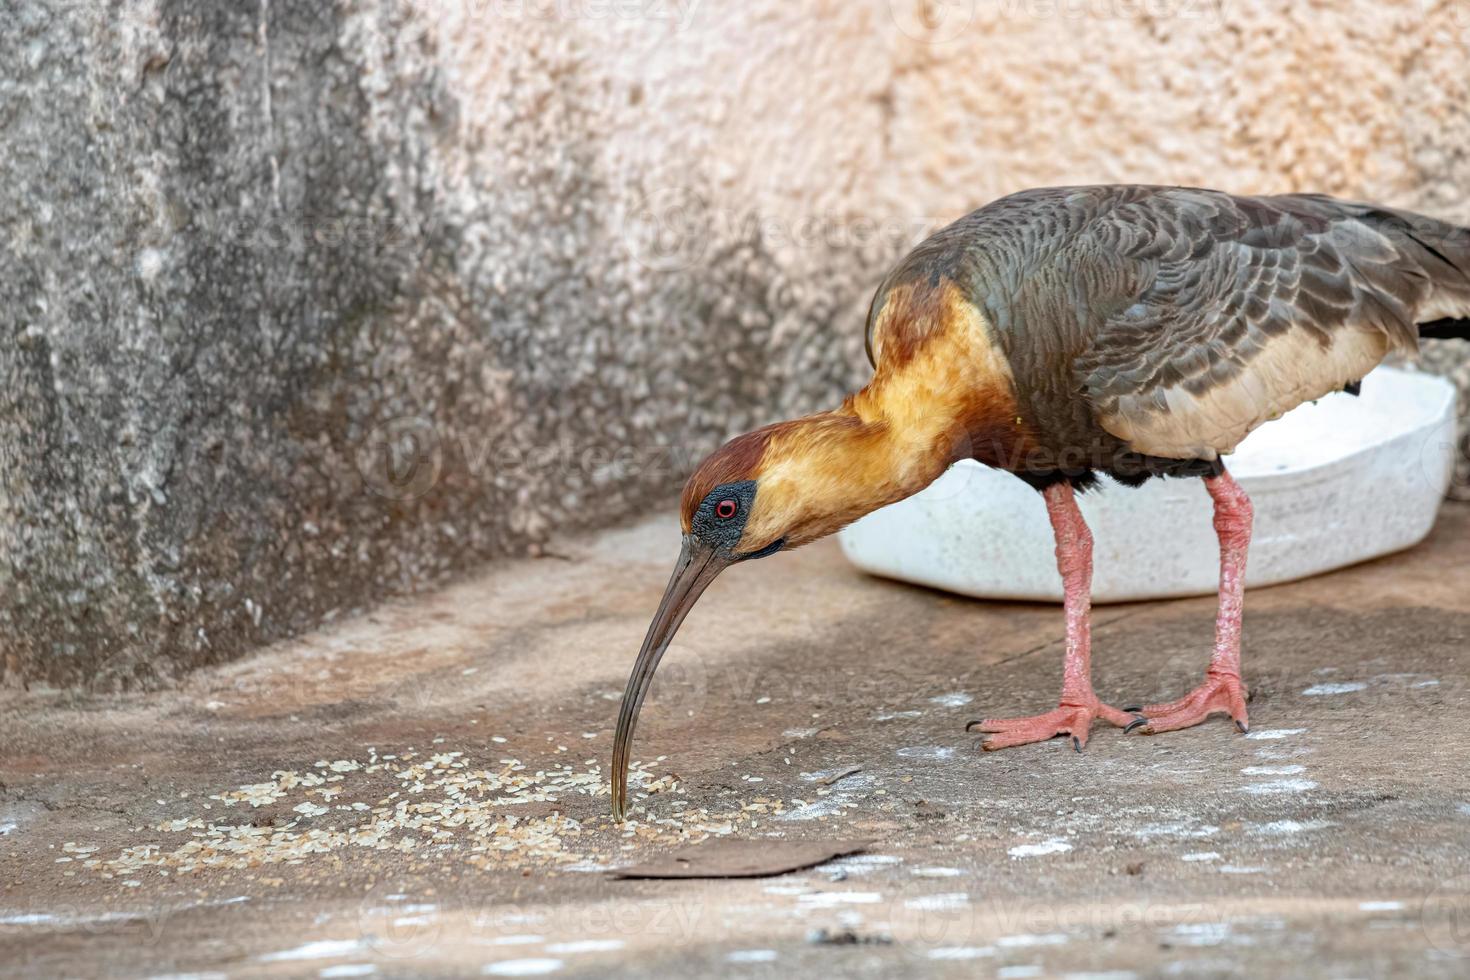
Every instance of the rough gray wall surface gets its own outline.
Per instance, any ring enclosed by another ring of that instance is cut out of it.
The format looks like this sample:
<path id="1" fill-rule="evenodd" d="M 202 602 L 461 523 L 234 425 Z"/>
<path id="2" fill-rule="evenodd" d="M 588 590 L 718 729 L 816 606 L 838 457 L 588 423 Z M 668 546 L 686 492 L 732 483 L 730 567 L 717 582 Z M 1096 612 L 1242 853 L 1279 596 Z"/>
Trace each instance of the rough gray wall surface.
<path id="1" fill-rule="evenodd" d="M 1357 0 L 1337 6 L 1184 0 L 1161 4 L 964 3 L 663 0 L 629 4 L 479 0 L 0 0 L 0 237 L 0 680 L 113 689 L 156 685 L 390 594 L 420 589 L 493 556 L 536 548 L 553 529 L 598 525 L 668 499 L 692 461 L 734 431 L 834 402 L 863 379 L 861 316 L 883 269 L 925 232 L 992 198 L 1028 185 L 1113 180 L 1202 183 L 1250 193 L 1304 188 L 1370 198 L 1470 221 L 1462 189 L 1470 185 L 1470 20 L 1457 2 Z M 1470 384 L 1466 355 L 1446 347 L 1429 355 Z"/>
<path id="2" fill-rule="evenodd" d="M 0 191 L 7 251 L 0 287 L 4 342 L 0 349 L 0 520 L 3 524 L 3 651 L 6 676 L 114 687 L 151 684 L 316 621 L 344 598 L 380 592 L 410 554 L 433 554 L 421 522 L 403 520 L 334 481 L 365 400 L 384 396 L 371 380 L 380 356 L 408 342 L 395 311 L 448 248 L 440 237 L 419 236 L 412 254 L 375 234 L 427 211 L 412 180 L 420 140 L 433 138 L 433 118 L 403 107 L 401 143 L 367 140 L 359 69 L 338 46 L 342 26 L 331 5 L 173 1 L 160 3 L 22 3 L 7 12 L 0 47 L 3 101 L 8 175 Z M 332 247 L 310 240 L 316 215 L 369 230 Z M 423 78 L 413 96 L 432 105 L 432 78 Z M 395 163 L 404 176 L 384 178 Z"/>
<path id="3" fill-rule="evenodd" d="M 498 172 L 459 174 L 481 193 L 463 212 L 435 202 L 447 182 L 439 148 L 457 139 L 457 107 L 436 76 L 432 36 L 412 29 L 402 5 L 167 0 L 163 2 L 21 4 L 7 8 L 1 54 L 0 113 L 7 134 L 0 211 L 7 246 L 0 281 L 0 644 L 5 680 L 115 689 L 166 684 L 185 669 L 220 660 L 386 594 L 420 588 L 480 559 L 525 548 L 557 525 L 606 522 L 669 492 L 692 455 L 769 413 L 791 349 L 811 349 L 835 311 L 823 301 L 778 314 L 796 324 L 782 343 L 768 343 L 784 287 L 753 235 L 705 258 L 700 271 L 674 268 L 638 285 L 609 274 L 605 257 L 623 230 L 609 225 L 594 133 L 578 112 L 588 86 L 570 59 L 549 64 L 532 51 L 516 66 L 515 108 L 486 157 Z M 833 397 L 853 378 L 861 342 L 849 333 L 830 363 L 821 358 L 789 407 L 817 393 Z"/>

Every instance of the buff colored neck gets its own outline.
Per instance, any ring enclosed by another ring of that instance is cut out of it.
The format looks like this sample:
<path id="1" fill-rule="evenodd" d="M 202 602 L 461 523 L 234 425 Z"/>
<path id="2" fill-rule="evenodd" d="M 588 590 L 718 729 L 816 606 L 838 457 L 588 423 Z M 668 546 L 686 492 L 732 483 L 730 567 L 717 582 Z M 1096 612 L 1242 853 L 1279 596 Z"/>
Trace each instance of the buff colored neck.
<path id="1" fill-rule="evenodd" d="M 786 533 L 794 518 L 799 529 L 790 544 L 801 544 L 833 532 L 873 510 L 915 494 L 937 479 L 955 460 L 967 455 L 966 389 L 954 372 L 934 370 L 933 359 L 916 359 L 899 369 L 880 369 L 870 384 L 834 410 L 791 422 L 774 435 L 766 450 L 761 475 L 761 497 L 775 505 L 768 513 L 759 503 L 748 531 L 751 541 L 764 541 Z"/>
<path id="2" fill-rule="evenodd" d="M 837 412 L 852 414 L 876 434 L 871 445 L 863 448 L 880 460 L 886 479 L 870 486 L 874 508 L 914 494 L 939 477 L 954 462 L 974 455 L 976 436 L 1010 430 L 1017 422 L 1014 380 L 1008 362 L 996 345 L 981 313 L 950 287 L 945 291 L 940 322 L 911 353 L 884 358 L 886 344 L 880 344 L 879 365 L 870 384 L 849 398 Z"/>
<path id="3" fill-rule="evenodd" d="M 963 406 L 944 396 L 950 387 L 895 372 L 878 374 L 869 385 L 849 398 L 837 412 L 848 413 L 862 421 L 865 437 L 851 448 L 871 461 L 871 478 L 864 483 L 874 496 L 868 501 L 873 509 L 917 493 L 934 481 L 963 454 L 959 450 L 965 444 Z"/>

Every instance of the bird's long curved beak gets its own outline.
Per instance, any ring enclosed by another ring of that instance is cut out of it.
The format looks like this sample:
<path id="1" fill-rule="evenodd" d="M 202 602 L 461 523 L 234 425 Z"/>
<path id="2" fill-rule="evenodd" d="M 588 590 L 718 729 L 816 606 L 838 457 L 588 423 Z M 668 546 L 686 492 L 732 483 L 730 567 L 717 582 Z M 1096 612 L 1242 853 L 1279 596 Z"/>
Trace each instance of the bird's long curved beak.
<path id="1" fill-rule="evenodd" d="M 707 586 L 732 560 L 689 535 L 685 535 L 679 559 L 634 665 L 622 700 L 615 738 L 611 779 L 613 818 L 620 822 L 625 818 L 630 747 L 638 715 L 658 664 L 683 620 Z"/>

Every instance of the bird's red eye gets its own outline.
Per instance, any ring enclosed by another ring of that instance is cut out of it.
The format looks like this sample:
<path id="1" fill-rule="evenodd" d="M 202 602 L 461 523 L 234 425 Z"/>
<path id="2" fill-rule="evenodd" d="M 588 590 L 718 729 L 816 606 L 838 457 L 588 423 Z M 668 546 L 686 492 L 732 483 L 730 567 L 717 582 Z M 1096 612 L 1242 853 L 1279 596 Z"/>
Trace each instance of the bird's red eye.
<path id="1" fill-rule="evenodd" d="M 716 504 L 714 514 L 721 519 L 728 519 L 734 517 L 737 511 L 737 506 L 735 500 L 725 499 Z"/>

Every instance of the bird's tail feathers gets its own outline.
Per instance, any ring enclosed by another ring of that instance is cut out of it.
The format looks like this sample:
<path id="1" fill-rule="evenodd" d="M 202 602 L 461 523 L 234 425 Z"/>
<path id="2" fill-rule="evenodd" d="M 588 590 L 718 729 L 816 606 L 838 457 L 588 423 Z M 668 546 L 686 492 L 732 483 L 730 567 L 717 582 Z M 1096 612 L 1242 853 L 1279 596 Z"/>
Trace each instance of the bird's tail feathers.
<path id="1" fill-rule="evenodd" d="M 1394 212 L 1393 217 L 1398 220 L 1379 226 L 1397 233 L 1400 256 L 1411 260 L 1418 268 L 1417 272 L 1432 283 L 1429 292 L 1418 305 L 1419 334 L 1421 338 L 1442 339 L 1470 339 L 1470 228 L 1460 226 L 1405 212 Z"/>

